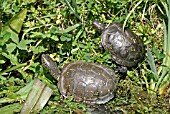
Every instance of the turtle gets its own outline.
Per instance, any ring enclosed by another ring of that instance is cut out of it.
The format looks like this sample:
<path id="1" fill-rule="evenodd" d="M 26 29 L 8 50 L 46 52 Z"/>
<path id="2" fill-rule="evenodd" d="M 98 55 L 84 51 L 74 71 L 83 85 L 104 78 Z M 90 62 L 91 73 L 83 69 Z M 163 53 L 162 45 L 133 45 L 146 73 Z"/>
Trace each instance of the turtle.
<path id="1" fill-rule="evenodd" d="M 123 24 L 116 22 L 111 23 L 107 28 L 106 25 L 96 20 L 95 19 L 92 23 L 99 32 L 102 32 L 101 37 L 101 44 L 98 46 L 101 48 L 101 52 L 103 50 L 108 50 L 112 57 L 112 60 L 116 62 L 119 65 L 126 67 L 133 67 L 137 65 L 138 63 L 144 59 L 145 51 L 144 44 L 142 40 L 134 33 L 128 28 L 123 29 Z"/>
<path id="2" fill-rule="evenodd" d="M 93 105 L 94 104 L 103 104 L 107 102 L 112 99 L 115 95 L 116 90 L 118 85 L 118 82 L 117 77 L 113 70 L 106 66 L 101 64 L 86 62 L 79 61 L 77 62 L 71 62 L 65 65 L 64 66 L 60 72 L 60 70 L 56 65 L 56 63 L 52 60 L 50 56 L 46 54 L 42 54 L 41 59 L 41 60 L 43 67 L 47 69 L 54 78 L 58 81 L 57 85 L 61 94 L 66 98 L 70 97 L 68 96 L 73 96 L 74 100 L 80 102 Z"/>

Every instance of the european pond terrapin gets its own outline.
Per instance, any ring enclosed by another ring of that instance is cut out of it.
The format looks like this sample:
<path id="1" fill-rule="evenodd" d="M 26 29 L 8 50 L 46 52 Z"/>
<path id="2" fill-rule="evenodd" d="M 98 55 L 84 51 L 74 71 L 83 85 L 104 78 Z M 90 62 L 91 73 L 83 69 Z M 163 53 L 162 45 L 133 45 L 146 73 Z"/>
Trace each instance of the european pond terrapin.
<path id="1" fill-rule="evenodd" d="M 103 47 L 106 50 L 108 50 L 112 57 L 112 60 L 116 62 L 118 64 L 127 67 L 133 67 L 137 65 L 140 61 L 144 59 L 145 52 L 144 45 L 144 44 L 141 39 L 128 28 L 125 28 L 123 31 L 123 26 L 121 23 L 115 22 L 112 23 L 107 27 L 102 23 L 96 20 L 92 22 L 94 23 L 93 24 L 101 33 L 102 31 L 101 38 L 101 46 L 99 47 Z"/>
<path id="2" fill-rule="evenodd" d="M 49 71 L 54 78 L 58 80 L 58 82 L 57 84 L 61 94 L 65 97 L 67 98 L 69 96 L 73 96 L 75 100 L 79 102 L 83 102 L 87 104 L 103 104 L 107 102 L 112 99 L 115 95 L 115 93 L 118 83 L 118 81 L 115 74 L 113 70 L 103 65 L 99 64 L 90 63 L 86 62 L 73 62 L 66 65 L 64 67 L 61 72 L 59 69 L 56 65 L 56 63 L 52 61 L 52 60 L 49 55 L 43 54 L 42 53 L 41 62 L 42 60 L 42 65 Z"/>

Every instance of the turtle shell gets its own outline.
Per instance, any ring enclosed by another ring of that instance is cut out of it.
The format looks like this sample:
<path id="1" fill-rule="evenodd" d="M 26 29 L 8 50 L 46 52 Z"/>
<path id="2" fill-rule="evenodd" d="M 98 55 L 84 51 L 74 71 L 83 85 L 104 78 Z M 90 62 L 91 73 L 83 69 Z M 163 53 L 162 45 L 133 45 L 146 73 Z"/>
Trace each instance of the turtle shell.
<path id="1" fill-rule="evenodd" d="M 111 24 L 107 27 L 107 28 L 103 30 L 101 37 L 101 41 L 102 45 L 106 51 L 107 49 L 112 56 L 112 59 L 118 64 L 129 67 L 132 67 L 136 65 L 142 60 L 143 60 L 145 53 L 144 44 L 140 38 L 136 35 L 128 28 L 125 28 L 123 31 L 123 26 L 121 23 L 117 23 L 115 22 Z"/>
<path id="2" fill-rule="evenodd" d="M 89 63 L 85 62 L 74 62 L 67 64 L 62 70 L 60 78 L 59 76 L 58 87 L 60 91 L 60 92 L 64 97 L 73 96 L 76 101 L 80 101 L 89 104 L 102 104 L 107 102 L 113 98 L 114 97 L 118 82 L 115 74 L 112 69 L 109 69 L 108 67 L 98 64 Z"/>

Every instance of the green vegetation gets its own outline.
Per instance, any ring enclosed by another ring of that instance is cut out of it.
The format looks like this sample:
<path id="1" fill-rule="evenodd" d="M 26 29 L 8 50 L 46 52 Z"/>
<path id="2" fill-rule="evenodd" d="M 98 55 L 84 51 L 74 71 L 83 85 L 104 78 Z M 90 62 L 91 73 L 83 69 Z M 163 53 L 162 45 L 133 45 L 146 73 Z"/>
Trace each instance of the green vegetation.
<path id="1" fill-rule="evenodd" d="M 125 113 L 166 113 L 170 112 L 170 63 L 170 45 L 167 44 L 170 42 L 170 0 L 156 0 L 152 1 L 148 0 L 85 0 L 65 0 L 61 1 L 55 0 L 24 0 L 0 0 L 0 80 L 0 112 L 6 110 L 10 114 L 12 110 L 19 113 L 23 103 L 31 87 L 32 80 L 36 78 L 39 79 L 55 91 L 41 113 L 55 113 L 59 112 L 65 114 L 72 114 L 73 112 L 80 113 L 86 110 L 86 106 L 82 104 L 73 101 L 72 96 L 68 99 L 61 99 L 60 94 L 56 86 L 56 82 L 41 65 L 40 57 L 42 53 L 48 53 L 56 61 L 58 66 L 61 68 L 67 63 L 77 61 L 83 61 L 103 64 L 111 68 L 115 68 L 116 66 L 108 52 L 101 53 L 98 47 L 100 40 L 100 35 L 92 26 L 92 20 L 99 20 L 107 24 L 107 25 L 113 22 L 120 22 L 124 24 L 124 27 L 128 27 L 144 41 L 146 48 L 146 57 L 144 61 L 139 64 L 137 68 L 133 68 L 128 70 L 127 74 L 123 75 L 117 73 L 119 80 L 119 85 L 116 98 L 105 104 L 111 110 L 121 110 Z"/>

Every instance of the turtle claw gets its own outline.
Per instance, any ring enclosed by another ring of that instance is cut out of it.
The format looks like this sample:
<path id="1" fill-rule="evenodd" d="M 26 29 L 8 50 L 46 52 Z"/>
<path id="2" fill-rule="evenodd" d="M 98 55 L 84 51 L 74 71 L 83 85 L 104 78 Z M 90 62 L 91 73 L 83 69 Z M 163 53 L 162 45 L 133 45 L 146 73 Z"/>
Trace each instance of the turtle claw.
<path id="1" fill-rule="evenodd" d="M 100 53 L 104 53 L 104 48 L 101 42 L 98 47 L 98 49 L 102 52 Z"/>
<path id="2" fill-rule="evenodd" d="M 96 106 L 91 106 L 88 108 L 87 109 L 87 113 L 94 114 L 111 114 L 111 111 L 107 109 L 106 108 L 104 105 L 94 105 Z"/>

